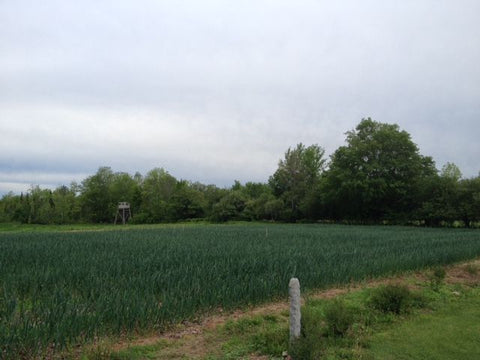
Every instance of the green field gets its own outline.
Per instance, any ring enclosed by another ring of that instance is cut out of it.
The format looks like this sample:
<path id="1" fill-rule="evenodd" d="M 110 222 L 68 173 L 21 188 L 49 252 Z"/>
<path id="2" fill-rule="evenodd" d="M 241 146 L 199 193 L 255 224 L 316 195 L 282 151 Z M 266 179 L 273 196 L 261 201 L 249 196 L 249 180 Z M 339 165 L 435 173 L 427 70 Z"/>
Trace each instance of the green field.
<path id="1" fill-rule="evenodd" d="M 56 349 L 91 340 L 95 337 L 164 329 L 168 325 L 220 307 L 228 309 L 285 297 L 289 278 L 294 275 L 299 278 L 304 290 L 322 288 L 351 281 L 474 258 L 480 255 L 480 231 L 464 229 L 429 229 L 406 227 L 383 227 L 320 225 L 256 225 L 173 226 L 111 231 L 69 232 L 0 232 L 0 344 L 3 358 L 12 358 L 27 354 L 39 357 Z"/>

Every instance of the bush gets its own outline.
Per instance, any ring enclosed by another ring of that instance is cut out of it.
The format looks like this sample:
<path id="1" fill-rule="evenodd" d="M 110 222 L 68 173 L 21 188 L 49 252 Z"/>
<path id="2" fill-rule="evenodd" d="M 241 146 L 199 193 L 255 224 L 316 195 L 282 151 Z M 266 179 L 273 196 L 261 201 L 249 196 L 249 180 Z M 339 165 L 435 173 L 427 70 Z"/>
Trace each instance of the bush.
<path id="1" fill-rule="evenodd" d="M 347 307 L 343 301 L 338 300 L 334 300 L 325 310 L 325 319 L 329 335 L 330 334 L 336 336 L 344 336 L 352 325 L 354 320 L 353 314 L 350 308 Z"/>
<path id="2" fill-rule="evenodd" d="M 413 297 L 410 291 L 406 286 L 402 285 L 387 285 L 375 289 L 371 297 L 370 301 L 373 308 L 381 311 L 386 313 L 391 312 L 397 314 L 407 311 L 410 306 L 411 306 L 413 301 Z"/>
<path id="3" fill-rule="evenodd" d="M 440 266 L 438 266 L 433 269 L 430 279 L 432 288 L 436 291 L 438 291 L 440 287 L 443 283 L 446 275 L 446 272 L 444 268 Z"/>
<path id="4" fill-rule="evenodd" d="M 322 358 L 325 354 L 326 347 L 329 340 L 326 336 L 341 337 L 346 336 L 354 322 L 354 315 L 352 309 L 345 304 L 342 300 L 335 299 L 326 305 L 323 312 L 321 307 L 307 306 L 302 309 L 301 333 L 300 338 L 293 342 L 288 350 L 293 359 L 300 359 L 305 360 Z M 338 338 L 330 340 L 337 342 Z"/>
<path id="5" fill-rule="evenodd" d="M 151 223 L 153 222 L 151 216 L 148 214 L 144 212 L 140 212 L 131 217 L 131 218 L 129 221 L 129 223 L 134 224 L 146 224 Z"/>
<path id="6" fill-rule="evenodd" d="M 256 334 L 252 338 L 251 340 L 254 350 L 260 354 L 268 355 L 269 354 L 281 354 L 283 350 L 285 350 L 287 345 L 287 341 L 289 334 L 289 329 L 276 326 L 270 326 L 270 327 L 262 329 Z"/>
<path id="7" fill-rule="evenodd" d="M 307 307 L 302 308 L 301 331 L 300 337 L 292 343 L 290 345 L 288 353 L 291 355 L 292 359 L 300 359 L 302 360 L 317 359 L 321 357 L 324 342 L 322 339 L 323 332 L 321 320 L 321 312 L 316 308 L 307 306 Z"/>

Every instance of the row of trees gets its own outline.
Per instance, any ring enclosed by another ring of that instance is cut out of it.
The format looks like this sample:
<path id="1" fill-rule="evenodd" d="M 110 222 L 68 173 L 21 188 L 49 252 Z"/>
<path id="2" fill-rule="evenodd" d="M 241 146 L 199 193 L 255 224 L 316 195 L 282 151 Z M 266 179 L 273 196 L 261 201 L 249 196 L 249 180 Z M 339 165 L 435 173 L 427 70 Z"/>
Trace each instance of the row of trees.
<path id="1" fill-rule="evenodd" d="M 431 157 L 422 156 L 408 133 L 399 129 L 398 125 L 380 123 L 368 118 L 361 121 L 355 129 L 346 133 L 346 144 L 337 149 L 327 162 L 324 150 L 318 145 L 307 146 L 300 144 L 287 150 L 276 171 L 266 183 L 247 182 L 243 185 L 236 181 L 230 189 L 178 180 L 162 168 L 153 169 L 145 175 L 114 172 L 108 167 L 103 167 L 79 184 L 73 183 L 70 187 L 62 186 L 52 191 L 34 186 L 28 193 L 19 195 L 9 193 L 0 200 L 0 221 L 17 221 L 25 223 L 69 223 L 81 221 L 96 222 L 112 222 L 118 201 L 130 201 L 135 223 L 170 222 L 189 219 L 207 219 L 215 221 L 240 220 L 253 220 L 310 221 L 325 220 L 370 223 L 386 222 L 395 223 L 418 223 L 435 226 L 461 221 L 467 227 L 480 220 L 480 176 L 463 180 L 460 170 L 453 163 L 448 163 L 438 172 Z"/>

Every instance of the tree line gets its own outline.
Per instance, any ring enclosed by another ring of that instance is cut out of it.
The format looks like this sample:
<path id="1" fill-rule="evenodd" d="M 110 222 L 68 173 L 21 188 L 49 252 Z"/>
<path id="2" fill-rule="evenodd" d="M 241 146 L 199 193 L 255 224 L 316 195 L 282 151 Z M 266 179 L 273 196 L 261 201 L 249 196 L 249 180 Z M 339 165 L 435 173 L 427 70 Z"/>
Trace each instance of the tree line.
<path id="1" fill-rule="evenodd" d="M 401 130 L 398 125 L 382 123 L 366 118 L 346 134 L 346 144 L 340 147 L 327 159 L 323 148 L 316 144 L 308 146 L 300 144 L 288 149 L 267 183 L 249 182 L 242 184 L 237 181 L 229 188 L 225 188 L 177 179 L 164 169 L 156 168 L 143 175 L 115 172 L 109 167 L 100 167 L 96 173 L 80 182 L 50 190 L 34 186 L 24 194 L 7 193 L 0 201 L 0 221 L 45 224 L 64 224 L 78 222 L 113 223 L 118 201 L 128 201 L 131 205 L 134 223 L 150 223 L 204 220 L 220 222 L 231 220 L 262 220 L 291 222 L 306 221 L 338 221 L 354 223 L 377 223 L 414 224 L 432 226 L 460 224 L 468 228 L 480 222 L 480 176 L 464 179 L 456 164 L 448 163 L 439 171 L 431 157 L 421 155 L 417 146 L 406 131 Z"/>

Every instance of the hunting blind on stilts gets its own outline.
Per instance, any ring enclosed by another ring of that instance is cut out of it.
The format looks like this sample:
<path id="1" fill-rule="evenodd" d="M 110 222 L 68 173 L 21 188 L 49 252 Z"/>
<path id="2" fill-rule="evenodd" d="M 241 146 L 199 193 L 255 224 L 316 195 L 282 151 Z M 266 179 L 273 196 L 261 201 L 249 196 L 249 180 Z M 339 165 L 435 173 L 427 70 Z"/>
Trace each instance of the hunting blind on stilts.
<path id="1" fill-rule="evenodd" d="M 125 225 L 128 220 L 132 217 L 130 206 L 131 205 L 127 202 L 119 202 L 118 205 L 114 223 L 116 226 L 118 218 L 122 218 L 122 224 Z"/>

